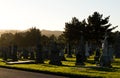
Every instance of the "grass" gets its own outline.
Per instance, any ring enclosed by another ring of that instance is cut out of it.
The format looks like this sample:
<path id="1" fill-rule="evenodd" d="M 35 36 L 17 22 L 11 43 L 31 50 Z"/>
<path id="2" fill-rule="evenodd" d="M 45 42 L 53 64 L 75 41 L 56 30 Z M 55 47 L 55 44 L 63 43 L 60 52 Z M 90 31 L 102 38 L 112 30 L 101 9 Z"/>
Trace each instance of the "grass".
<path id="1" fill-rule="evenodd" d="M 93 63 L 93 57 L 90 57 L 86 63 L 85 62 L 86 66 L 75 66 L 75 57 L 73 58 L 67 58 L 67 61 L 62 61 L 63 66 L 62 64 L 62 66 L 51 65 L 47 63 L 50 61 L 45 61 L 45 64 L 20 64 L 8 65 L 3 62 L 0 62 L 0 66 L 3 66 L 15 68 L 21 68 L 26 70 L 30 69 L 29 70 L 41 71 L 43 72 L 58 73 L 58 74 L 61 73 L 59 74 L 73 75 L 85 76 L 90 77 L 98 77 L 113 78 L 119 78 L 120 72 L 120 59 L 115 59 L 113 63 L 112 64 L 113 68 L 102 68 L 98 67 L 94 64 Z"/>

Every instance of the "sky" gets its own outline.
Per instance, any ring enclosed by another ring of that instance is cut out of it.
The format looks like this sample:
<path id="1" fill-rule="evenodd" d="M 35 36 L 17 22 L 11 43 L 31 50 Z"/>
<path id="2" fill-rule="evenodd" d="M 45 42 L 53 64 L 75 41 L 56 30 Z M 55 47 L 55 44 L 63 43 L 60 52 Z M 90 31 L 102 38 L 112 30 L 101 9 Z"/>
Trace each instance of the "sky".
<path id="1" fill-rule="evenodd" d="M 109 16 L 110 16 L 110 22 L 112 25 L 113 26 L 117 26 L 118 24 L 118 28 L 115 29 L 119 31 L 120 31 L 120 0 L 0 0 L 0 30 L 3 29 L 21 30 L 25 30 L 30 28 L 33 27 L 39 28 L 40 30 L 44 29 L 49 30 L 59 30 L 63 31 L 65 27 L 65 22 L 70 22 L 72 18 L 73 17 L 77 17 L 81 22 L 83 19 L 87 19 L 89 15 L 91 15 L 96 11 L 100 13 L 101 14 L 103 14 L 103 18 Z"/>

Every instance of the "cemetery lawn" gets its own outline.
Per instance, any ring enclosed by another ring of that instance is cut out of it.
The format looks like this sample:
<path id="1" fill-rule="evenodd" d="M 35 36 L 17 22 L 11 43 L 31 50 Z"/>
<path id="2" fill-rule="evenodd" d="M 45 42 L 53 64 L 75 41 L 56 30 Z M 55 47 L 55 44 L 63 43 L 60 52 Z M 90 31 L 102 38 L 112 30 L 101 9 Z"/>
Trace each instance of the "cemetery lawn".
<path id="1" fill-rule="evenodd" d="M 62 61 L 62 64 L 64 65 L 60 66 L 52 65 L 48 64 L 49 62 L 50 61 L 45 61 L 45 64 L 20 64 L 8 65 L 3 62 L 0 62 L 0 67 L 5 67 L 16 68 L 26 70 L 30 70 L 44 72 L 62 75 L 74 75 L 86 77 L 98 77 L 113 78 L 119 78 L 120 74 L 120 59 L 115 59 L 113 63 L 112 64 L 113 68 L 101 68 L 97 66 L 94 64 L 93 63 L 93 57 L 90 57 L 86 63 L 86 65 L 84 66 L 75 66 L 75 57 L 73 58 L 67 58 L 66 57 L 67 61 Z"/>

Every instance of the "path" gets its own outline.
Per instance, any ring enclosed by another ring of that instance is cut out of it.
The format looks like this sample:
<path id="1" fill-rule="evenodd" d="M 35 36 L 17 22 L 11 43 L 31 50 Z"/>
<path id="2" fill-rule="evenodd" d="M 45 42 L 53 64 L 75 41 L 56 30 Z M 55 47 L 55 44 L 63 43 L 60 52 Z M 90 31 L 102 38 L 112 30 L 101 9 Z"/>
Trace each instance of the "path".
<path id="1" fill-rule="evenodd" d="M 59 76 L 46 74 L 40 73 L 30 72 L 18 70 L 12 69 L 0 68 L 0 78 L 66 78 L 68 77 Z"/>

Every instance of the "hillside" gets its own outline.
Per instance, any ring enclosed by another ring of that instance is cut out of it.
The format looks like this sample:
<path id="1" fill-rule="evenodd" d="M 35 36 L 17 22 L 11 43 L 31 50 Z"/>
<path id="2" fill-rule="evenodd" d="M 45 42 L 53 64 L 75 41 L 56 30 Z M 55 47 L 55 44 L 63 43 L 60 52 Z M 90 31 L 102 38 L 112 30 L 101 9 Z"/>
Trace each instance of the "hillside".
<path id="1" fill-rule="evenodd" d="M 58 36 L 62 34 L 64 32 L 62 31 L 54 31 L 46 30 L 42 30 L 41 32 L 43 35 L 50 36 L 54 34 L 56 36 Z"/>
<path id="2" fill-rule="evenodd" d="M 0 35 L 4 33 L 13 33 L 13 34 L 17 32 L 22 32 L 19 30 L 0 30 Z"/>
<path id="3" fill-rule="evenodd" d="M 62 31 L 57 31 L 45 30 L 41 30 L 42 35 L 50 36 L 54 34 L 56 36 L 58 36 L 62 34 L 64 32 Z M 4 33 L 13 33 L 13 34 L 17 32 L 23 32 L 20 30 L 0 30 L 0 35 Z"/>

